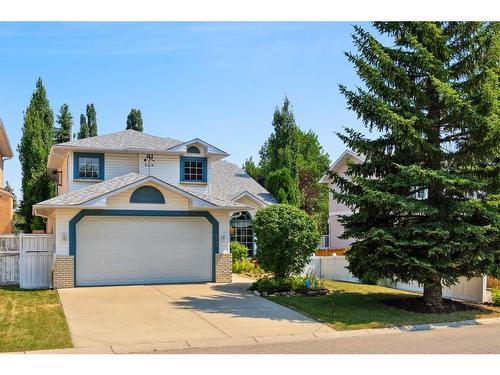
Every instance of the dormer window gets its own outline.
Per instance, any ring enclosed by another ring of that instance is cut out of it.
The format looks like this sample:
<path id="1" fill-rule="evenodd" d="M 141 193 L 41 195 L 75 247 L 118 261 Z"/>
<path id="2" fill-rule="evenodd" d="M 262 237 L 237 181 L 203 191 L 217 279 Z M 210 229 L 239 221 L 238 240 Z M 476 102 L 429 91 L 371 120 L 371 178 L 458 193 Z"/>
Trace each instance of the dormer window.
<path id="1" fill-rule="evenodd" d="M 181 182 L 196 183 L 207 183 L 207 159 L 199 157 L 180 157 L 180 178 Z"/>
<path id="2" fill-rule="evenodd" d="M 95 180 L 104 180 L 104 154 L 86 153 L 74 153 L 74 179 Z"/>
<path id="3" fill-rule="evenodd" d="M 187 153 L 192 154 L 199 154 L 201 153 L 199 148 L 195 146 L 189 146 L 187 149 Z"/>

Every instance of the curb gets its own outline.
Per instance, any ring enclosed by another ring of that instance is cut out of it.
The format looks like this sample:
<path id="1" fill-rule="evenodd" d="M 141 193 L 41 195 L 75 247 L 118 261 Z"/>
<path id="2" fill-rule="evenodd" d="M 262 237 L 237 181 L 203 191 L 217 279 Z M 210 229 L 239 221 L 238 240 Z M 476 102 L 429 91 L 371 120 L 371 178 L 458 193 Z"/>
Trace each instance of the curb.
<path id="1" fill-rule="evenodd" d="M 430 324 L 424 324 L 385 328 L 338 331 L 319 331 L 314 333 L 304 334 L 234 338 L 203 340 L 174 341 L 153 343 L 133 344 L 124 344 L 82 347 L 74 348 L 6 353 L 3 354 L 128 354 L 151 353 L 167 353 L 173 351 L 231 346 L 249 346 L 276 343 L 283 343 L 322 340 L 364 336 L 409 334 L 419 332 L 437 330 L 442 330 L 487 325 L 496 324 L 500 324 L 500 318 L 489 318 L 487 319 L 482 319 Z"/>

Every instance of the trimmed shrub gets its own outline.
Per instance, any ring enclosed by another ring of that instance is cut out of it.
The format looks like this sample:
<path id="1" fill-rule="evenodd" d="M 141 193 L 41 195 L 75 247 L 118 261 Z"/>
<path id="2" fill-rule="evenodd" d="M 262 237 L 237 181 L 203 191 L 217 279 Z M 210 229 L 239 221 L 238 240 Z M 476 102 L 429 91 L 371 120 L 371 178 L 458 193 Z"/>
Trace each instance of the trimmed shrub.
<path id="1" fill-rule="evenodd" d="M 493 304 L 496 306 L 500 306 L 500 288 L 495 288 L 491 290 L 492 300 Z"/>
<path id="2" fill-rule="evenodd" d="M 253 224 L 258 251 L 256 256 L 260 266 L 266 271 L 273 273 L 276 279 L 285 279 L 294 274 L 300 274 L 317 248 L 320 239 L 320 235 L 315 221 L 307 215 L 307 213 L 293 206 L 289 205 L 278 204 L 270 206 L 257 212 Z"/>
<path id="3" fill-rule="evenodd" d="M 244 259 L 234 262 L 233 263 L 232 269 L 233 273 L 242 274 L 247 274 L 253 276 L 260 276 L 264 274 L 264 271 L 253 261 L 249 259 L 245 258 L 242 258 Z"/>
<path id="4" fill-rule="evenodd" d="M 240 261 L 247 258 L 248 256 L 248 251 L 247 247 L 243 245 L 236 241 L 232 241 L 231 243 L 230 241 L 230 251 L 232 255 L 232 260 L 233 264 L 236 262 Z"/>
<path id="5" fill-rule="evenodd" d="M 312 275 L 307 276 L 292 276 L 285 278 L 280 278 L 264 277 L 254 282 L 250 288 L 250 290 L 254 290 L 271 294 L 276 293 L 293 291 L 299 293 L 307 293 L 306 283 L 305 279 L 309 279 L 310 283 L 310 290 L 316 290 L 324 288 L 323 281 Z"/>

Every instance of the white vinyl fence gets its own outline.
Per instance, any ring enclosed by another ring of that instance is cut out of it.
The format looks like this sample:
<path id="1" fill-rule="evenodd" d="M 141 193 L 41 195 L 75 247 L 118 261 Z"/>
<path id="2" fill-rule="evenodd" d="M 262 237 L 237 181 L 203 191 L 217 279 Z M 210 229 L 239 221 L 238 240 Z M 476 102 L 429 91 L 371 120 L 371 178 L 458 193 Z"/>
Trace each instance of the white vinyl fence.
<path id="1" fill-rule="evenodd" d="M 21 288 L 30 289 L 43 289 L 51 287 L 51 271 L 53 263 L 54 251 L 54 235 L 24 234 L 17 236 L 0 236 L 0 285 L 19 284 Z"/>
<path id="2" fill-rule="evenodd" d="M 312 273 L 319 277 L 331 280 L 335 280 L 353 282 L 359 282 L 347 269 L 348 263 L 344 256 L 332 256 L 318 257 L 314 256 L 308 265 L 305 269 L 305 273 Z M 483 302 L 488 302 L 490 297 L 486 289 L 486 276 L 470 279 L 462 278 L 459 283 L 451 287 L 443 287 L 443 297 L 482 303 Z M 424 289 L 415 282 L 409 283 L 395 283 L 390 280 L 383 280 L 380 285 L 402 290 L 410 291 L 418 293 L 422 293 Z"/>

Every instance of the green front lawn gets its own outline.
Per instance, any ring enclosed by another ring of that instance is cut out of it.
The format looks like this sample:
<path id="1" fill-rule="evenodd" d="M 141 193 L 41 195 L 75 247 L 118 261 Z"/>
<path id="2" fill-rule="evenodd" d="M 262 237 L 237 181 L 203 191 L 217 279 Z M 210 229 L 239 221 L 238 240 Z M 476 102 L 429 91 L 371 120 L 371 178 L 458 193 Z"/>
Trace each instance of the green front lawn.
<path id="1" fill-rule="evenodd" d="M 451 313 L 447 314 L 427 314 L 411 312 L 391 307 L 381 302 L 386 299 L 416 296 L 415 294 L 384 287 L 335 281 L 325 281 L 325 286 L 330 290 L 331 294 L 324 296 L 311 297 L 301 296 L 288 297 L 284 296 L 277 296 L 267 297 L 272 301 L 284 305 L 312 318 L 322 322 L 337 330 L 346 330 L 389 327 L 418 324 L 447 322 L 500 316 L 500 307 L 478 306 L 476 310 Z M 332 301 L 336 305 L 335 320 L 332 315 Z"/>
<path id="2" fill-rule="evenodd" d="M 71 347 L 72 343 L 65 317 L 56 291 L 48 290 L 22 290 L 16 287 L 0 287 L 0 352 L 22 351 Z"/>

